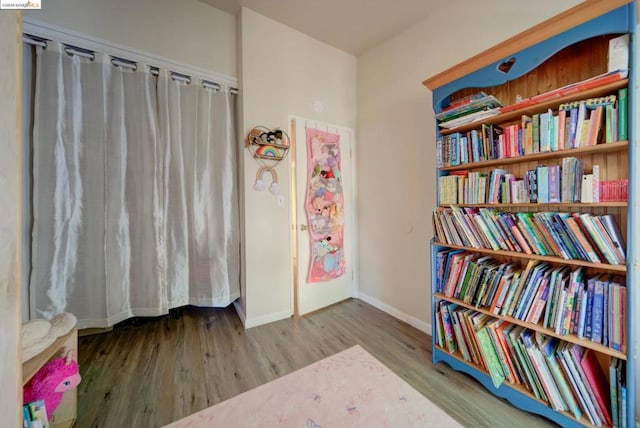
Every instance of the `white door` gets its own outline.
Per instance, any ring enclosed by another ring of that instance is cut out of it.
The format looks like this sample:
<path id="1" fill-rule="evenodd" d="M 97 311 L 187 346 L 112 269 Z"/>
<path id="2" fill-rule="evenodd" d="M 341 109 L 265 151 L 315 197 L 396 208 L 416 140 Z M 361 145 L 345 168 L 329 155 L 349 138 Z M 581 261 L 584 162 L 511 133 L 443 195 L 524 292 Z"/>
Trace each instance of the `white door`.
<path id="1" fill-rule="evenodd" d="M 350 129 L 298 117 L 292 117 L 290 122 L 292 136 L 295 142 L 294 154 L 295 194 L 292 216 L 295 229 L 293 238 L 294 294 L 294 307 L 297 315 L 303 315 L 354 296 L 355 234 L 354 228 L 355 206 L 353 195 L 354 174 L 353 161 L 354 131 Z M 337 139 L 337 144 L 330 144 L 328 149 L 331 157 L 331 171 L 322 171 L 324 185 L 319 182 L 318 177 L 320 173 L 316 157 L 308 157 L 307 131 L 312 135 L 328 136 L 332 143 Z M 339 211 L 341 231 L 336 233 L 335 223 L 335 210 Z M 332 195 L 331 201 L 317 197 L 321 192 Z M 312 159 L 314 171 L 309 174 L 308 167 L 308 159 Z M 318 226 L 318 219 L 326 222 L 323 227 Z M 318 212 L 307 213 L 310 206 Z M 330 185 L 329 190 L 334 193 L 327 193 L 325 188 Z M 341 189 L 341 197 L 335 196 Z M 314 270 L 310 279 L 310 269 Z M 337 269 L 337 264 L 341 264 L 341 268 Z M 329 230 L 330 220 L 332 225 Z"/>

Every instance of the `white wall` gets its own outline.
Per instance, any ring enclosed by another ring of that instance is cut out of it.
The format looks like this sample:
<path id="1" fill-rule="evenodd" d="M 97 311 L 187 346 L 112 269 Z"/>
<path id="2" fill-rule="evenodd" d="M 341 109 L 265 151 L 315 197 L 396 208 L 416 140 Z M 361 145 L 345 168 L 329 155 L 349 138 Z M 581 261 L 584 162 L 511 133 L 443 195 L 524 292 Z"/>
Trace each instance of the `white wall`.
<path id="1" fill-rule="evenodd" d="M 0 173 L 0 205 L 2 213 L 2 222 L 0 222 L 0 324 L 2 328 L 0 335 L 0 413 L 7 426 L 21 426 L 20 409 L 22 398 L 21 380 L 20 299 L 20 282 L 19 245 L 20 192 L 21 138 L 20 134 L 21 88 L 20 78 L 21 58 L 21 16 L 19 12 L 3 10 L 0 14 L 0 89 Z"/>
<path id="2" fill-rule="evenodd" d="M 180 64 L 192 66 L 233 78 L 237 77 L 236 40 L 236 19 L 232 15 L 195 0 L 44 0 L 41 10 L 29 10 L 24 13 L 25 18 L 37 19 L 44 22 L 169 59 Z"/>
<path id="3" fill-rule="evenodd" d="M 362 55 L 358 59 L 358 184 L 360 293 L 423 323 L 431 324 L 429 242 L 432 236 L 431 212 L 436 203 L 435 173 L 435 123 L 433 119 L 431 92 L 421 85 L 422 81 L 580 2 L 576 0 L 560 2 L 545 0 L 533 2 L 526 0 L 488 0 L 481 3 L 466 0 L 450 1 L 434 15 Z"/>
<path id="4" fill-rule="evenodd" d="M 240 40 L 242 116 L 242 130 L 245 136 L 252 127 L 259 125 L 288 130 L 288 115 L 295 115 L 352 128 L 356 126 L 356 58 L 244 7 L 240 13 Z M 243 227 L 242 294 L 241 307 L 245 315 L 245 326 L 252 326 L 290 316 L 292 312 L 289 194 L 290 184 L 289 157 L 277 167 L 281 191 L 285 196 L 285 207 L 278 207 L 274 196 L 267 191 L 259 192 L 252 190 L 259 165 L 244 148 L 242 174 L 244 196 L 241 202 Z M 316 113 L 312 106 L 315 100 L 324 103 L 324 112 Z"/>

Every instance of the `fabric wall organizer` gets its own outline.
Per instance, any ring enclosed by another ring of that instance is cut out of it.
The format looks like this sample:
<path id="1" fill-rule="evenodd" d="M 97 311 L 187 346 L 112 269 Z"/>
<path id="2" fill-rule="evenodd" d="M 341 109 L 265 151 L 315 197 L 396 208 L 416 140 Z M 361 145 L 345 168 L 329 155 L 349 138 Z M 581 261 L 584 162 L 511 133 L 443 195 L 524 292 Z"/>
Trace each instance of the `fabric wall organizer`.
<path id="1" fill-rule="evenodd" d="M 305 201 L 305 209 L 309 227 L 311 254 L 308 278 L 309 283 L 329 281 L 339 277 L 345 273 L 344 245 L 344 217 L 343 213 L 344 203 L 341 170 L 340 135 L 312 128 L 306 128 L 307 154 L 307 185 Z"/>

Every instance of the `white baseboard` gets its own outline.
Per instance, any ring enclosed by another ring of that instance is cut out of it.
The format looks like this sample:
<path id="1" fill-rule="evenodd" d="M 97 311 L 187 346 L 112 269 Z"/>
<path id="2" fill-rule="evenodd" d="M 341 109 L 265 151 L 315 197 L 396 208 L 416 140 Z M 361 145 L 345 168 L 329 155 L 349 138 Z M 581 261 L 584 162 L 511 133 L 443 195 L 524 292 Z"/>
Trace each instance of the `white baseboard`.
<path id="1" fill-rule="evenodd" d="M 405 322 L 419 330 L 430 335 L 432 334 L 432 327 L 429 323 L 422 321 L 378 300 L 363 293 L 358 293 L 357 298 L 379 309 L 400 320 Z"/>
<path id="2" fill-rule="evenodd" d="M 247 318 L 242 309 L 238 301 L 234 301 L 234 307 L 243 324 L 245 329 L 248 329 L 254 327 L 288 318 L 294 315 L 289 311 L 283 311 L 278 313 L 268 314 L 263 316 L 252 318 Z"/>
<path id="3" fill-rule="evenodd" d="M 239 299 L 235 299 L 237 300 L 233 301 L 233 305 L 242 323 L 246 330 L 245 322 L 246 324 L 246 318 L 243 310 L 242 307 L 239 302 Z"/>

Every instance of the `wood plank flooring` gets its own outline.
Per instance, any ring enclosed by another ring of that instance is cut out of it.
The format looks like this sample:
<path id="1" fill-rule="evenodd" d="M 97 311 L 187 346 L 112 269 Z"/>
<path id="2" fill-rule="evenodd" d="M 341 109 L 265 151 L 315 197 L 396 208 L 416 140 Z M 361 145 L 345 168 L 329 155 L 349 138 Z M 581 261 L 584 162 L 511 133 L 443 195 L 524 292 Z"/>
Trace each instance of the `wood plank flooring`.
<path id="1" fill-rule="evenodd" d="M 245 331 L 233 308 L 217 309 L 188 307 L 159 318 L 134 320 L 103 334 L 80 337 L 79 342 L 79 360 L 82 378 L 78 391 L 78 427 L 159 427 L 270 381 L 354 345 L 359 344 L 398 375 L 465 426 L 474 427 L 548 427 L 554 425 L 547 420 L 518 410 L 505 401 L 490 394 L 476 381 L 464 374 L 452 371 L 446 364 L 431 365 L 431 348 L 429 336 L 357 299 L 351 299 L 301 319 L 287 319 Z"/>

